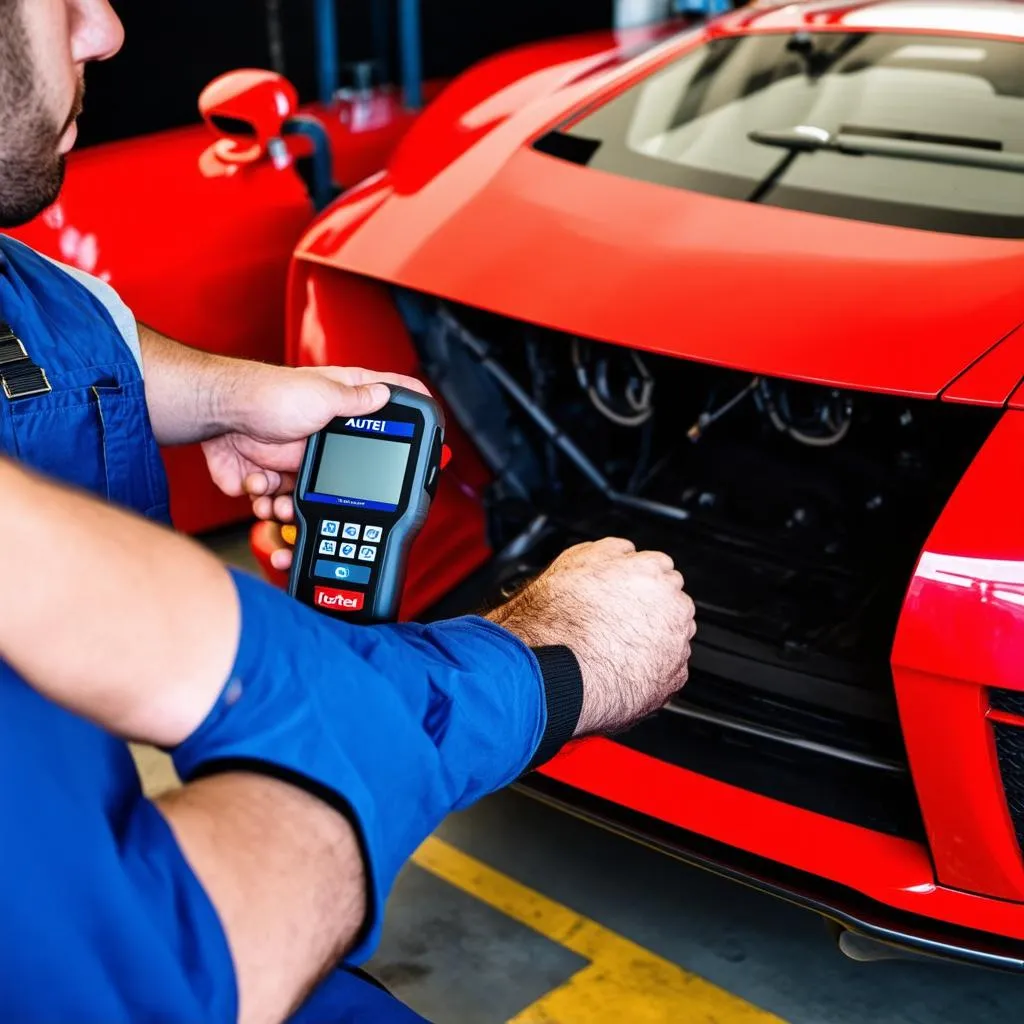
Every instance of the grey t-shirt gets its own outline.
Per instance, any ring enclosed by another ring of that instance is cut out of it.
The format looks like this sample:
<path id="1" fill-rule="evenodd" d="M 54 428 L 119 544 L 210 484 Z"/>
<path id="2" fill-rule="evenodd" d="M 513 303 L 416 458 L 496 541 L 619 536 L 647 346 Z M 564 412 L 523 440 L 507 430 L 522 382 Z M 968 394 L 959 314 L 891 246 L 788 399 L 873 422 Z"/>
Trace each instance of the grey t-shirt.
<path id="1" fill-rule="evenodd" d="M 107 309 L 138 365 L 141 374 L 143 369 L 140 343 L 136 318 L 117 293 L 109 284 L 85 272 L 52 259 L 45 257 L 80 283 Z"/>

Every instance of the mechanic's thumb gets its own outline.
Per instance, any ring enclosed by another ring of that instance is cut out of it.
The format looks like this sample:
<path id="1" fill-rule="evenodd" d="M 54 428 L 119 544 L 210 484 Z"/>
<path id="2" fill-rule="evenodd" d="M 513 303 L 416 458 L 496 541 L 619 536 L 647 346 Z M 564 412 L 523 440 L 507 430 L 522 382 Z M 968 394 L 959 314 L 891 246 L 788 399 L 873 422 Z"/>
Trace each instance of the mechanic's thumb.
<path id="1" fill-rule="evenodd" d="M 390 391 L 387 385 L 379 383 L 345 386 L 345 407 L 343 415 L 354 416 L 375 412 L 384 406 L 390 400 Z"/>

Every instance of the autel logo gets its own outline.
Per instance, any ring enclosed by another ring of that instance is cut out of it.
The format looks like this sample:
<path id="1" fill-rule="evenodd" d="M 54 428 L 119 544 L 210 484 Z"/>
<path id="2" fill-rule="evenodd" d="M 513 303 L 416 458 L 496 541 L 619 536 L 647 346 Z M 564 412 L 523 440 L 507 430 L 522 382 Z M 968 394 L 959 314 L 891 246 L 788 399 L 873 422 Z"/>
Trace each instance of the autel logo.
<path id="1" fill-rule="evenodd" d="M 315 606 L 337 611 L 360 611 L 364 606 L 365 594 L 331 588 L 316 587 L 314 591 Z"/>
<path id="2" fill-rule="evenodd" d="M 344 424 L 346 428 L 363 433 L 371 433 L 394 437 L 411 438 L 415 437 L 415 426 L 412 422 L 382 420 L 366 418 L 349 418 Z"/>
<path id="3" fill-rule="evenodd" d="M 377 420 L 373 420 L 362 418 L 350 418 L 345 425 L 352 428 L 360 430 L 381 433 L 387 432 L 387 421 Z"/>

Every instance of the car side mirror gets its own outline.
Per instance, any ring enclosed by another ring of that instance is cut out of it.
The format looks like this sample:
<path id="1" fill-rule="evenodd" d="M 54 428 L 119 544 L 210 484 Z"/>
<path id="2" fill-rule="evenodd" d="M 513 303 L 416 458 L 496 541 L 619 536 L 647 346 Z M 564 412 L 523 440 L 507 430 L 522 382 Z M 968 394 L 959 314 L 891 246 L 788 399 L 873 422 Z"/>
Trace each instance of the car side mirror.
<path id="1" fill-rule="evenodd" d="M 204 120 L 222 141 L 217 148 L 217 155 L 227 163 L 249 163 L 258 159 L 266 152 L 277 165 L 286 166 L 290 159 L 283 137 L 285 123 L 295 115 L 298 105 L 298 93 L 292 83 L 276 72 L 254 69 L 242 69 L 229 72 L 213 80 L 203 91 L 199 100 L 199 109 Z"/>

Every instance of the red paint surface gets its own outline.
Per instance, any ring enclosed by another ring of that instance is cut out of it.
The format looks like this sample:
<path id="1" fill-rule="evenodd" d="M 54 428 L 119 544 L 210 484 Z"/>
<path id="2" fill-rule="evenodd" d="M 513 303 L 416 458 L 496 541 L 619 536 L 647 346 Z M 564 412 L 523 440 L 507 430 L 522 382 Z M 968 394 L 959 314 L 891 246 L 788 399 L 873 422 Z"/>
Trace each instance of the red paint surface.
<path id="1" fill-rule="evenodd" d="M 970 368 L 942 393 L 945 400 L 965 403 L 995 406 L 1005 405 L 1024 376 L 1024 324 L 1015 330 Z"/>
<path id="2" fill-rule="evenodd" d="M 575 744 L 541 770 L 542 774 L 682 828 L 845 885 L 892 908 L 1015 939 L 1024 939 L 1024 905 L 982 897 L 936 884 L 927 849 L 914 843 L 889 837 L 759 796 L 668 764 L 605 739 L 594 739 Z"/>
<path id="3" fill-rule="evenodd" d="M 931 535 L 911 583 L 895 643 L 893 659 L 897 696 L 912 769 L 940 881 L 952 886 L 1024 900 L 1024 869 L 1003 795 L 990 726 L 986 719 L 986 686 L 1024 689 L 1024 413 L 1006 413 L 966 474 Z"/>
<path id="4" fill-rule="evenodd" d="M 633 61 L 617 62 L 615 44 L 581 57 L 579 43 L 544 50 L 551 66 L 539 70 L 531 50 L 475 72 L 468 85 L 456 83 L 398 148 L 385 176 L 320 220 L 300 244 L 302 257 L 579 335 L 753 372 L 849 387 L 933 397 L 1024 320 L 1024 241 L 957 236 L 854 221 L 751 204 L 630 179 L 561 161 L 532 150 L 530 142 L 580 109 L 599 103 L 703 41 L 704 33 L 691 32 L 657 45 Z"/>
<path id="5" fill-rule="evenodd" d="M 283 122 L 297 111 L 298 93 L 293 84 L 276 72 L 257 69 L 241 69 L 219 76 L 204 89 L 199 98 L 199 108 L 205 121 L 217 132 L 221 130 L 217 124 L 218 119 L 228 119 L 250 128 L 254 144 L 262 149 L 272 140 L 280 138 Z"/>

